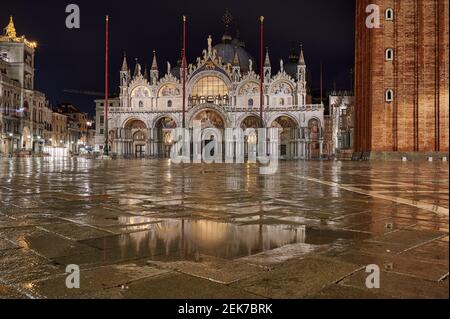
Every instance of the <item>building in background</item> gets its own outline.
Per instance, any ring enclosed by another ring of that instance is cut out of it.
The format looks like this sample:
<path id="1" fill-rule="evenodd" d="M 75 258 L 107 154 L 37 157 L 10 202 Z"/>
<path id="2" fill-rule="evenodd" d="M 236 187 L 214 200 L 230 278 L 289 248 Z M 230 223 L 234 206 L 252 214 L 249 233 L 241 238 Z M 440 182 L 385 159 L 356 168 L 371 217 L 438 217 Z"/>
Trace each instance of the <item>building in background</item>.
<path id="1" fill-rule="evenodd" d="M 55 109 L 52 113 L 52 131 L 51 144 L 45 148 L 45 153 L 53 157 L 61 157 L 68 156 L 67 139 L 67 116 L 60 113 Z"/>
<path id="2" fill-rule="evenodd" d="M 324 104 L 308 104 L 307 77 L 307 68 L 303 48 L 300 48 L 284 62 L 279 61 L 279 69 L 275 72 L 268 51 L 265 53 L 263 95 L 264 116 L 260 119 L 260 78 L 255 61 L 245 47 L 245 43 L 237 37 L 231 36 L 226 22 L 226 30 L 220 42 L 214 45 L 211 36 L 207 41 L 207 47 L 193 64 L 188 65 L 185 71 L 187 76 L 186 89 L 186 128 L 192 128 L 194 121 L 201 121 L 204 133 L 203 140 L 211 140 L 219 138 L 214 132 L 222 131 L 226 128 L 260 128 L 262 122 L 265 127 L 279 128 L 281 132 L 279 153 L 282 158 L 294 158 L 303 159 L 320 158 L 323 153 Z M 137 62 L 132 72 L 125 56 L 120 73 L 120 97 L 110 100 L 108 125 L 110 132 L 104 132 L 104 100 L 96 100 L 97 118 L 96 150 L 102 150 L 107 133 L 112 153 L 122 156 L 168 156 L 172 143 L 171 129 L 183 126 L 182 66 L 180 62 L 173 69 L 168 62 L 165 74 L 161 74 L 155 53 L 149 72 Z M 246 155 L 250 146 L 256 138 L 249 137 L 246 142 L 245 150 Z M 230 21 L 231 17 L 227 13 L 223 21 Z"/>
<path id="3" fill-rule="evenodd" d="M 449 143 L 449 0 L 424 1 L 410 0 L 397 1 L 393 0 L 356 0 L 356 50 L 355 73 L 355 152 L 371 153 L 372 158 L 387 158 L 405 156 L 413 157 L 430 156 L 442 157 L 447 156 Z M 369 29 L 366 25 L 366 9 L 371 3 L 380 7 L 380 28 Z"/>
<path id="4" fill-rule="evenodd" d="M 96 106 L 95 108 L 96 110 L 95 125 L 94 152 L 99 153 L 103 153 L 106 140 L 104 135 L 105 125 L 105 118 L 104 114 L 105 104 L 105 99 L 98 99 L 94 101 Z M 112 97 L 108 102 L 110 109 L 119 109 L 121 105 L 119 97 Z"/>
<path id="5" fill-rule="evenodd" d="M 330 151 L 330 155 L 338 159 L 351 159 L 354 151 L 354 98 L 353 93 L 346 91 L 334 91 L 329 94 L 329 113 L 328 117 L 329 121 L 329 132 L 328 136 L 332 138 L 327 140 L 327 145 Z"/>
<path id="6" fill-rule="evenodd" d="M 44 94 L 34 90 L 34 85 L 35 67 L 34 62 L 35 50 L 38 45 L 34 42 L 28 41 L 25 36 L 18 37 L 12 16 L 7 26 L 4 30 L 4 34 L 0 36 L 0 104 L 1 114 L 0 118 L 1 138 L 0 146 L 2 155 L 11 155 L 17 152 L 27 153 L 42 152 L 44 142 L 43 137 L 45 130 L 43 118 L 48 104 Z"/>
<path id="7" fill-rule="evenodd" d="M 75 106 L 71 104 L 62 104 L 57 107 L 57 112 L 64 114 L 67 118 L 67 141 L 66 146 L 69 150 L 69 153 L 73 155 L 79 154 L 81 150 L 85 148 L 87 143 L 88 135 L 88 118 L 86 113 L 82 112 Z"/>

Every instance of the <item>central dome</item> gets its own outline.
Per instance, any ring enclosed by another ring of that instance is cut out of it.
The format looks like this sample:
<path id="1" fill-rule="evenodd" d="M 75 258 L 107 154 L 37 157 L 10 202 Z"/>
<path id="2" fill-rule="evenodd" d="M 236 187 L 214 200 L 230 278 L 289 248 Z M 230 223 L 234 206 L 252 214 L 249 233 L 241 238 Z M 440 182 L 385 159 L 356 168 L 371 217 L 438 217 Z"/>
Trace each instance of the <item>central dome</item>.
<path id="1" fill-rule="evenodd" d="M 245 73 L 249 71 L 249 60 L 253 60 L 253 70 L 255 71 L 256 64 L 254 59 L 242 46 L 241 42 L 235 39 L 231 41 L 227 40 L 221 43 L 216 45 L 213 49 L 217 51 L 217 56 L 222 58 L 222 62 L 226 64 L 233 64 L 235 53 L 237 53 L 241 70 L 241 72 Z"/>

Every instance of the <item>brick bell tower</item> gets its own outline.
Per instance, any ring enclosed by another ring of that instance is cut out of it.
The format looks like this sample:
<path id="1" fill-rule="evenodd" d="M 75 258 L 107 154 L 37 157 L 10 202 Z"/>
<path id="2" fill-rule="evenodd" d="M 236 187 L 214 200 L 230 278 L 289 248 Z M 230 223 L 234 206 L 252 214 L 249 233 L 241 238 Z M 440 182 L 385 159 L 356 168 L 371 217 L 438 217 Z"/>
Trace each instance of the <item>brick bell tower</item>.
<path id="1" fill-rule="evenodd" d="M 421 153 L 448 153 L 449 142 L 449 0 L 356 0 L 355 103 L 356 110 L 355 125 L 355 151 L 376 154 Z M 368 28 L 365 20 L 370 14 L 365 11 L 371 3 L 379 7 L 379 28 Z"/>

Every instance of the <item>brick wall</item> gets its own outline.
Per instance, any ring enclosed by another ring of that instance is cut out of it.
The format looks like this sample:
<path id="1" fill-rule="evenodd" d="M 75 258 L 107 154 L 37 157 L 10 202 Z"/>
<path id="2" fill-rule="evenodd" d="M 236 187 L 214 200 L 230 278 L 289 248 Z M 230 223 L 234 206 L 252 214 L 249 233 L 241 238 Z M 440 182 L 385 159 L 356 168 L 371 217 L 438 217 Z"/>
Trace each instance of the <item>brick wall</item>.
<path id="1" fill-rule="evenodd" d="M 355 142 L 355 151 L 392 152 L 448 152 L 449 108 L 448 94 L 449 86 L 449 71 L 448 22 L 449 4 L 448 0 L 357 0 L 356 11 L 355 96 L 356 115 Z M 380 6 L 381 29 L 368 29 L 365 24 L 367 5 L 374 3 Z M 394 49 L 394 61 L 385 61 L 385 53 L 388 48 Z M 385 20 L 385 11 L 389 8 L 394 9 L 394 21 Z M 388 88 L 394 90 L 394 101 L 386 102 L 385 93 Z"/>

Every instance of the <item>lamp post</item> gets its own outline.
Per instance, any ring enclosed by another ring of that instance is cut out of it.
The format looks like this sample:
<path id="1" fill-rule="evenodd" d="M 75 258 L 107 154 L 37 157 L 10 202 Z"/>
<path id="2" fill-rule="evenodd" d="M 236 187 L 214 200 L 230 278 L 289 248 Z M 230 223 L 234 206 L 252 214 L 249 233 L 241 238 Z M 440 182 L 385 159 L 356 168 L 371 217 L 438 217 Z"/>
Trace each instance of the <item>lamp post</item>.
<path id="1" fill-rule="evenodd" d="M 106 34 L 105 57 L 105 98 L 104 115 L 105 129 L 104 131 L 105 137 L 104 156 L 109 156 L 109 137 L 108 116 L 109 118 L 108 111 L 109 103 L 108 98 L 109 92 L 109 73 L 108 75 L 109 69 L 109 17 L 107 14 L 106 19 Z"/>

